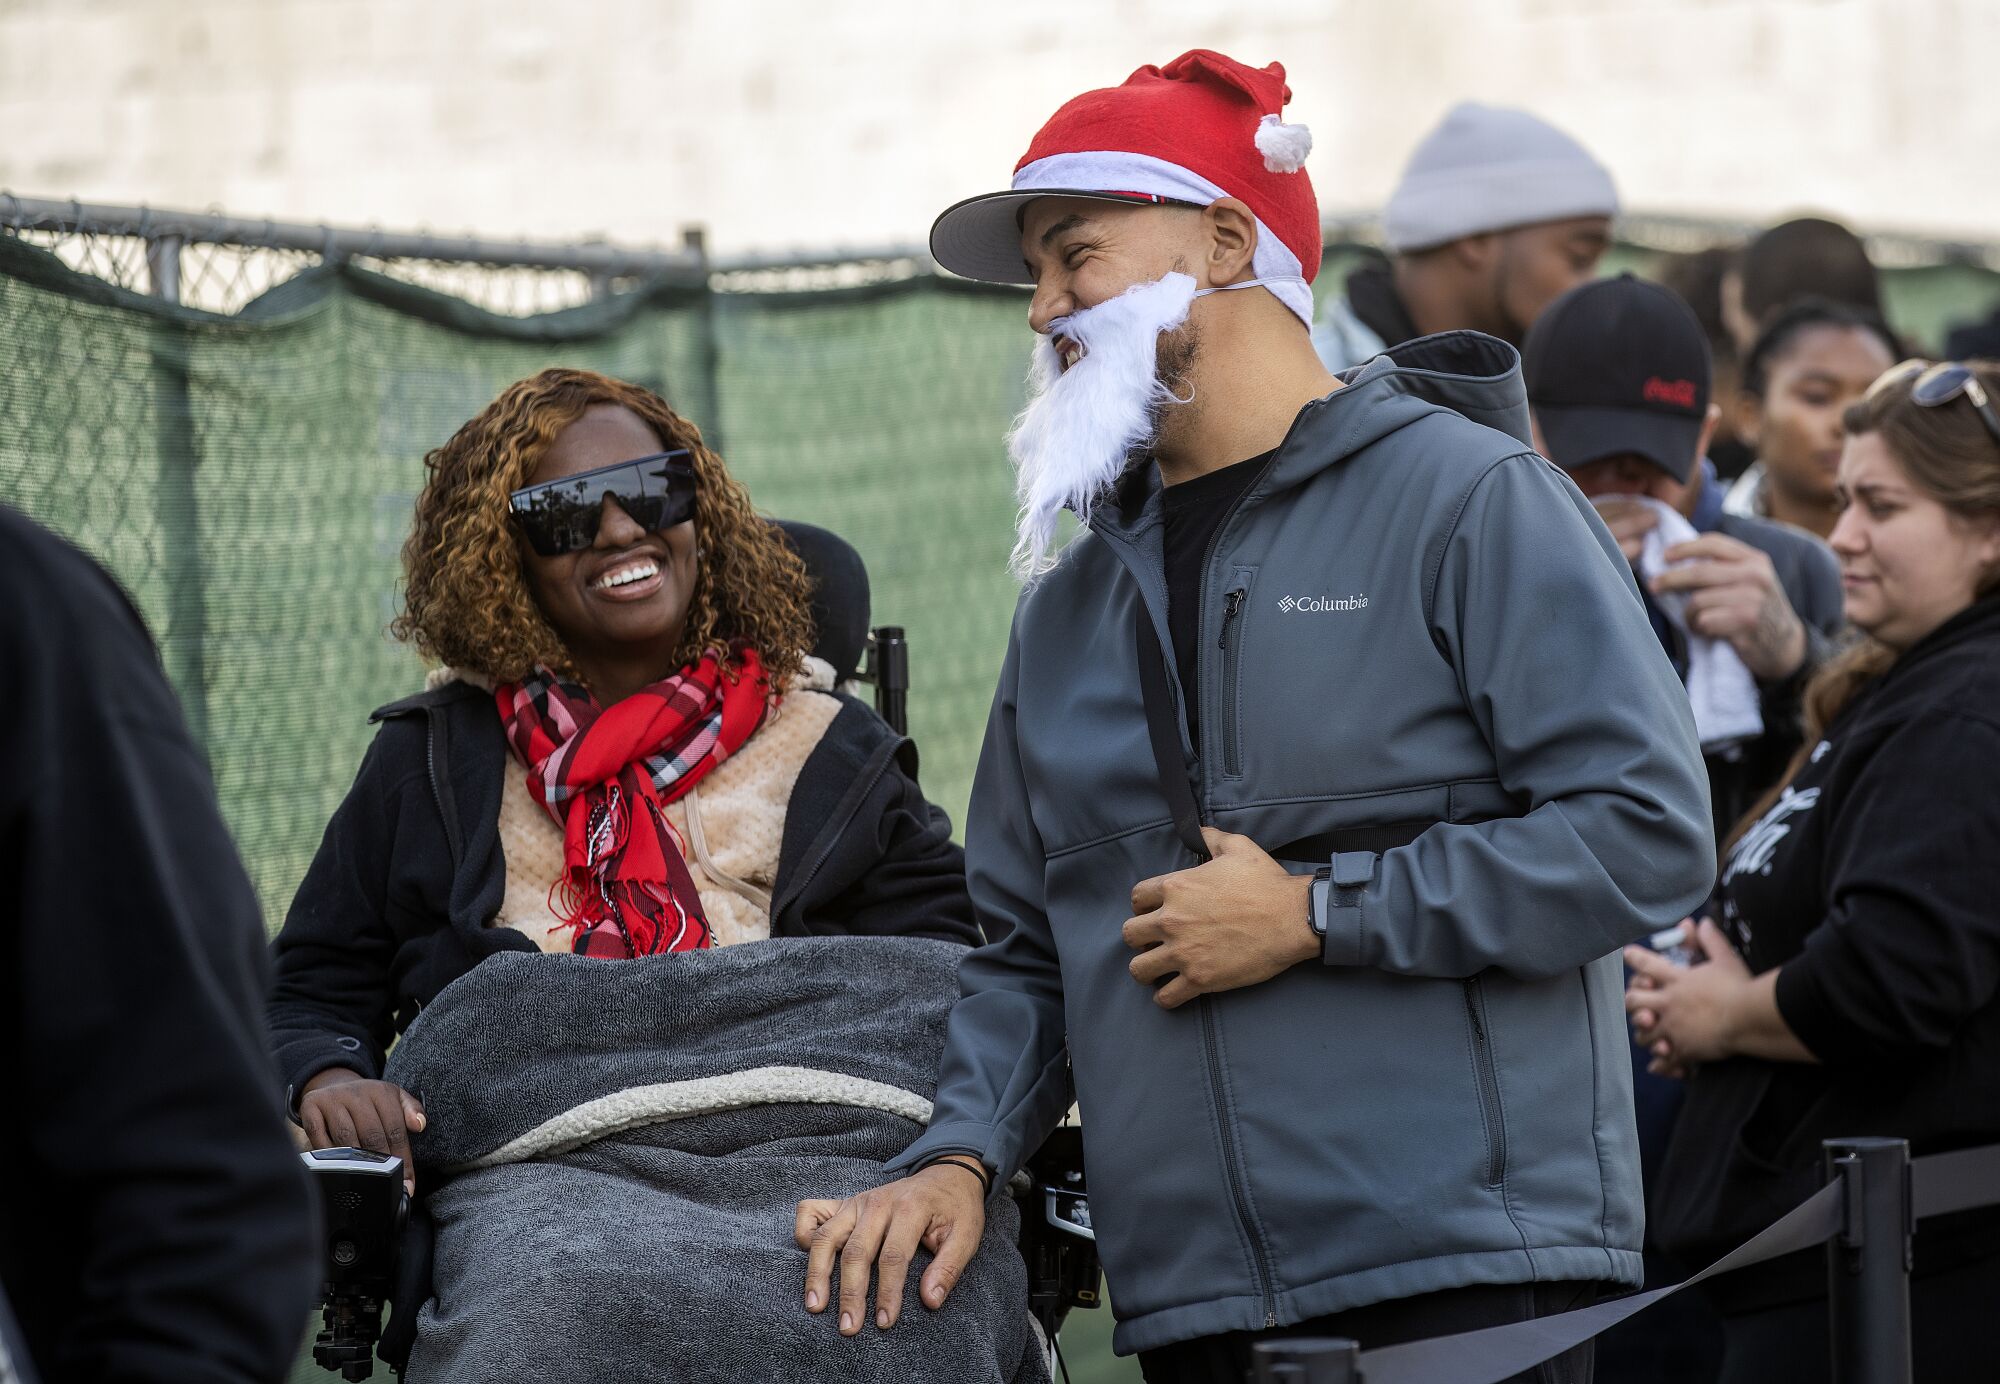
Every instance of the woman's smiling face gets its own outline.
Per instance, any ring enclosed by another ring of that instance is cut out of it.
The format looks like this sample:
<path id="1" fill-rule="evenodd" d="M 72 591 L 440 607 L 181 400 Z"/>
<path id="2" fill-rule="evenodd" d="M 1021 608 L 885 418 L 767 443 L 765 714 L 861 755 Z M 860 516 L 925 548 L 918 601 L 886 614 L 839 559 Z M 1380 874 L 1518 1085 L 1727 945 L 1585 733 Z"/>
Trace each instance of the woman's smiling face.
<path id="1" fill-rule="evenodd" d="M 647 532 L 611 498 L 605 500 L 594 542 L 577 552 L 551 557 L 540 556 L 523 540 L 519 544 L 529 589 L 539 608 L 580 667 L 639 659 L 657 659 L 660 677 L 670 672 L 688 615 L 699 569 L 693 520 L 659 532 Z M 535 485 L 660 452 L 666 445 L 644 420 L 621 404 L 594 404 L 558 434 L 524 485 Z"/>

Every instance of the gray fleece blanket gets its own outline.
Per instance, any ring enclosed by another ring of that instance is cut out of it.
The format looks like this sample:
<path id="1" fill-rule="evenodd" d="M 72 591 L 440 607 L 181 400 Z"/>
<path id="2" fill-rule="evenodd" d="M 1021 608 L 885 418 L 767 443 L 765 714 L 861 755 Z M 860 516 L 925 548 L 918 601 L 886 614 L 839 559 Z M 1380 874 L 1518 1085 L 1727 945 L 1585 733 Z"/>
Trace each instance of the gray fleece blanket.
<path id="1" fill-rule="evenodd" d="M 781 939 L 636 962 L 502 952 L 444 989 L 393 1049 L 387 1079 L 421 1094 L 429 1124 L 413 1145 L 419 1167 L 445 1178 L 427 1201 L 437 1234 L 432 1299 L 420 1310 L 409 1384 L 471 1384 L 504 1379 L 570 1384 L 633 1380 L 997 1381 L 1037 1384 L 1048 1376 L 1028 1318 L 1016 1207 L 1002 1194 L 991 1198 L 981 1253 L 942 1311 L 930 1312 L 914 1295 L 927 1254 L 910 1271 L 898 1326 L 841 1338 L 832 1311 L 813 1317 L 802 1306 L 806 1256 L 792 1241 L 797 1200 L 848 1195 L 881 1183 L 883 1161 L 904 1149 L 926 1121 L 961 949 L 941 942 L 884 938 Z"/>

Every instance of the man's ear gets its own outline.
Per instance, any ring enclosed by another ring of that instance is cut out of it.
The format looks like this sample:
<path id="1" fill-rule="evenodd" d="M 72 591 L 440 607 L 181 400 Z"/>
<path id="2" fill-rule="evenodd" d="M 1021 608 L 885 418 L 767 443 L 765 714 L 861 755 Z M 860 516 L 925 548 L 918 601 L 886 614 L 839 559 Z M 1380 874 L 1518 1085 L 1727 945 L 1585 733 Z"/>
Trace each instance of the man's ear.
<path id="1" fill-rule="evenodd" d="M 1439 251 L 1447 255 L 1464 269 L 1477 273 L 1483 273 L 1497 261 L 1500 251 L 1501 233 L 1491 232 L 1462 237 L 1439 247 Z"/>
<path id="2" fill-rule="evenodd" d="M 1732 266 L 1723 274 L 1718 291 L 1720 315 L 1725 329 L 1733 340 L 1739 357 L 1747 355 L 1758 334 L 1758 323 L 1750 314 L 1744 304 L 1742 274 L 1740 268 Z"/>
<path id="3" fill-rule="evenodd" d="M 1763 400 L 1748 390 L 1739 388 L 1728 402 L 1735 437 L 1754 452 L 1760 445 L 1760 426 Z"/>
<path id="4" fill-rule="evenodd" d="M 1236 198 L 1224 198 L 1206 206 L 1202 214 L 1207 243 L 1204 259 L 1209 285 L 1218 287 L 1255 277 L 1254 262 L 1258 231 L 1255 217 L 1246 204 Z"/>
<path id="5" fill-rule="evenodd" d="M 1722 416 L 1721 405 L 1712 401 L 1707 409 L 1701 430 L 1698 436 L 1695 453 L 1695 463 L 1698 469 L 1700 461 L 1708 456 L 1711 444 Z"/>

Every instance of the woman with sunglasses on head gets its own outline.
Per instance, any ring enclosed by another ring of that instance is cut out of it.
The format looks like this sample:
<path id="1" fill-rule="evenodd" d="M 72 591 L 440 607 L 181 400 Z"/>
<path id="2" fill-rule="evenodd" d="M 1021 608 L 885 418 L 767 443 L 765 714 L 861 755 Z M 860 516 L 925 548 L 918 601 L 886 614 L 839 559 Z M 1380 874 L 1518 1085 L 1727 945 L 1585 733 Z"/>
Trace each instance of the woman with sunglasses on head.
<path id="1" fill-rule="evenodd" d="M 1747 815 L 1725 848 L 1716 921 L 1699 925 L 1704 964 L 1681 970 L 1642 948 L 1626 951 L 1636 974 L 1626 1005 L 1658 1071 L 1688 1078 L 1688 1097 L 1649 1206 L 1659 1239 L 1691 1269 L 1739 1243 L 1817 1190 L 1823 1138 L 1871 1135 L 1907 1138 L 1915 1156 L 2000 1142 L 2000 686 L 2000 364 L 1910 363 L 1886 373 L 1847 413 L 1839 482 L 1843 511 L 1829 538 L 1842 566 L 1849 619 L 1866 637 L 1820 670 L 1806 693 L 1807 739 L 1783 783 Z M 1917 1380 L 1962 1380 L 1991 1374 L 1975 1326 L 2000 1298 L 2000 1209 L 1983 1208 L 1919 1222 L 1911 1303 Z M 1726 1316 L 1726 1384 L 1829 1378 L 1825 1253 L 1816 1248 L 1722 1277 L 1710 1286 Z"/>
<path id="2" fill-rule="evenodd" d="M 445 667 L 427 692 L 376 712 L 381 729 L 277 936 L 270 1026 L 295 1113 L 314 1147 L 358 1145 L 410 1159 L 409 1137 L 426 1119 L 418 1096 L 381 1080 L 385 1048 L 419 1009 L 486 957 L 511 949 L 631 959 L 783 935 L 890 934 L 976 942 L 959 851 L 944 814 L 921 796 L 906 744 L 863 704 L 833 692 L 833 669 L 807 654 L 814 638 L 805 568 L 694 428 L 648 390 L 587 372 L 555 368 L 513 385 L 432 454 L 404 555 L 408 589 L 395 632 Z"/>

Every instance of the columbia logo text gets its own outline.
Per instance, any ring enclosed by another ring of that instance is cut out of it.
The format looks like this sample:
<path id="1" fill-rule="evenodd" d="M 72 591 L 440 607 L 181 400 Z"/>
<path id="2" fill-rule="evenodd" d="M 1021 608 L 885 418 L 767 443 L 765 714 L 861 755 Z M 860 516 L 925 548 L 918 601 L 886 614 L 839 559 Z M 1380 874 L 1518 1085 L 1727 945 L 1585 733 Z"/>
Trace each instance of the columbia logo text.
<path id="1" fill-rule="evenodd" d="M 1349 596 L 1314 596 L 1296 597 L 1289 595 L 1282 597 L 1278 603 L 1280 610 L 1288 613 L 1295 612 L 1319 613 L 1324 612 L 1346 612 L 1368 608 L 1369 600 L 1366 594 L 1357 594 Z"/>

